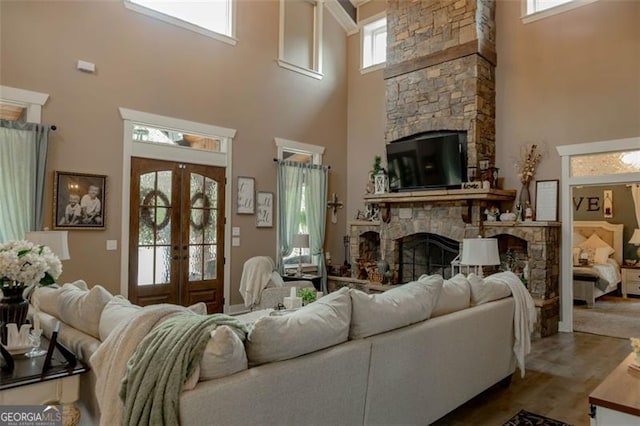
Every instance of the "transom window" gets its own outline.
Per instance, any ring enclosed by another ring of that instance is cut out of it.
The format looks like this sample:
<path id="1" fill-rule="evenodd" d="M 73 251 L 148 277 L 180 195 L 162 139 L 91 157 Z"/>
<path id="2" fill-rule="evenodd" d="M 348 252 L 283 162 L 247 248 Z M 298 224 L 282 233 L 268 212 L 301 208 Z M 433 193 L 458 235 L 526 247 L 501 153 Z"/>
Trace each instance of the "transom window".
<path id="1" fill-rule="evenodd" d="M 235 44 L 234 33 L 234 0 L 124 0 L 125 6 L 130 9 L 182 27 L 226 42 L 230 44 Z"/>
<path id="2" fill-rule="evenodd" d="M 571 10 L 575 8 L 590 4 L 598 0 L 522 0 L 523 23 L 527 23 L 532 22 L 540 19 Z"/>
<path id="3" fill-rule="evenodd" d="M 386 60 L 387 30 L 386 21 L 386 16 L 383 16 L 363 25 L 361 35 L 362 33 L 362 70 L 379 65 L 384 64 Z M 381 67 L 376 67 L 377 69 Z"/>
<path id="4" fill-rule="evenodd" d="M 224 142 L 222 139 L 199 135 L 183 133 L 178 131 L 157 128 L 134 123 L 133 130 L 133 140 L 138 141 L 172 145 L 195 149 L 217 152 L 222 152 L 224 149 Z"/>

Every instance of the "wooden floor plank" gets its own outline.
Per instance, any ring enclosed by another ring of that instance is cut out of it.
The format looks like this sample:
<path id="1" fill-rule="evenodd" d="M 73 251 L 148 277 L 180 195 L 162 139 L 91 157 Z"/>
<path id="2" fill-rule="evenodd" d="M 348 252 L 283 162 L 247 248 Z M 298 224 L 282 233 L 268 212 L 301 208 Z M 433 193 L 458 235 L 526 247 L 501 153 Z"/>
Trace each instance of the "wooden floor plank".
<path id="1" fill-rule="evenodd" d="M 522 379 L 517 369 L 509 388 L 495 386 L 473 399 L 436 422 L 434 426 L 459 426 L 476 425 L 499 426 L 522 409 L 569 423 L 574 426 L 589 426 L 588 396 L 597 386 L 631 351 L 629 340 L 581 333 L 560 333 L 533 342 L 531 354 L 526 358 L 526 375 Z"/>

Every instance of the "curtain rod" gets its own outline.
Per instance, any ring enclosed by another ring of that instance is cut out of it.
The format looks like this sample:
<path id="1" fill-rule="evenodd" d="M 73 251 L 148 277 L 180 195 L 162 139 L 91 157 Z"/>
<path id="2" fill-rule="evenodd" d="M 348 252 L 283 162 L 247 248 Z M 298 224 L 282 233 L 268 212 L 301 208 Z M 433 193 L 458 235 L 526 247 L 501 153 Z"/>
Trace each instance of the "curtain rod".
<path id="1" fill-rule="evenodd" d="M 55 131 L 57 130 L 57 126 L 55 125 L 51 125 L 50 128 L 50 130 Z"/>
<path id="2" fill-rule="evenodd" d="M 273 161 L 276 162 L 280 161 L 279 159 L 275 158 L 273 158 Z M 325 166 L 329 169 L 331 169 L 331 166 Z"/>

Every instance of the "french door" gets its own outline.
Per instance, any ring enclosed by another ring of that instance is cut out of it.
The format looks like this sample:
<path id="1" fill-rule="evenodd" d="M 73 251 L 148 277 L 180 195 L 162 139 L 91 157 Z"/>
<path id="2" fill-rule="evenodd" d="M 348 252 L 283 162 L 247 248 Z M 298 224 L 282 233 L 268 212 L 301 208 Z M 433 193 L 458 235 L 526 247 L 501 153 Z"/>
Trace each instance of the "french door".
<path id="1" fill-rule="evenodd" d="M 186 306 L 199 302 L 205 302 L 209 313 L 222 312 L 223 306 L 225 168 L 140 158 L 132 158 L 131 171 L 130 227 L 129 296 L 132 301 L 142 306 L 159 303 L 172 303 Z"/>

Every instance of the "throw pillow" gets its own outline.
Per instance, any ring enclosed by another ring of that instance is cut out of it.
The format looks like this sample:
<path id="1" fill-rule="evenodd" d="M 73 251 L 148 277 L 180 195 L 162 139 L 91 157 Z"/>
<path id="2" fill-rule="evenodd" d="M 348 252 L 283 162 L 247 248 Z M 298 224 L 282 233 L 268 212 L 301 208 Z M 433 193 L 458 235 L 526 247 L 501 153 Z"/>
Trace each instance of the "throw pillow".
<path id="1" fill-rule="evenodd" d="M 598 264 L 607 264 L 610 255 L 613 254 L 610 247 L 599 247 L 595 249 L 595 250 L 593 258 L 593 263 Z"/>
<path id="2" fill-rule="evenodd" d="M 579 266 L 580 261 L 580 257 L 582 250 L 582 249 L 578 247 L 574 247 L 573 250 L 573 265 L 575 266 Z"/>
<path id="3" fill-rule="evenodd" d="M 444 280 L 443 286 L 437 303 L 430 317 L 435 317 L 458 311 L 470 307 L 471 291 L 469 280 L 462 274 L 457 274 L 457 275 L 448 280 Z"/>
<path id="4" fill-rule="evenodd" d="M 405 326 L 428 319 L 437 303 L 443 284 L 443 279 L 440 275 L 424 276 L 417 281 L 411 282 L 379 294 L 367 294 L 358 290 L 350 290 L 353 307 L 352 320 L 349 335 L 350 340 L 363 338 Z"/>
<path id="5" fill-rule="evenodd" d="M 106 305 L 113 297 L 108 291 L 101 286 L 97 285 L 87 291 L 81 290 L 74 286 L 65 284 L 60 291 L 57 302 L 57 309 L 60 315 L 60 319 L 66 323 L 77 329 L 98 339 L 100 338 L 99 329 L 100 318 L 103 310 Z"/>
<path id="6" fill-rule="evenodd" d="M 194 304 L 187 307 L 189 310 L 196 314 L 203 315 L 207 315 L 207 307 L 205 303 L 203 302 L 199 302 Z"/>
<path id="7" fill-rule="evenodd" d="M 247 338 L 245 345 L 250 366 L 293 358 L 339 344 L 347 340 L 349 332 L 349 325 L 351 317 L 351 301 L 347 287 L 343 288 L 290 314 L 282 316 L 265 316 L 256 321 Z"/>
<path id="8" fill-rule="evenodd" d="M 511 296 L 511 292 L 509 288 L 506 284 L 491 279 L 491 276 L 484 278 L 485 279 L 479 277 L 475 274 L 471 273 L 467 277 L 470 284 L 471 292 L 471 306 L 479 305 Z"/>
<path id="9" fill-rule="evenodd" d="M 121 295 L 117 295 L 112 298 L 105 306 L 101 314 L 99 324 L 99 337 L 101 341 L 104 341 L 120 322 L 132 317 L 141 307 L 133 304 Z"/>
<path id="10" fill-rule="evenodd" d="M 585 241 L 578 245 L 581 249 L 591 249 L 595 250 L 596 248 L 605 247 L 609 248 L 609 255 L 613 254 L 616 251 L 604 241 L 596 234 L 594 233 Z"/>
<path id="11" fill-rule="evenodd" d="M 243 342 L 229 326 L 220 326 L 211 332 L 211 338 L 207 344 L 200 365 L 199 381 L 209 380 L 230 375 L 248 368 L 248 363 Z"/>
<path id="12" fill-rule="evenodd" d="M 60 317 L 57 306 L 57 300 L 63 288 L 57 285 L 52 285 L 54 286 L 37 287 L 34 291 L 31 297 L 31 303 L 34 307 L 59 319 Z M 82 290 L 87 290 L 87 284 L 82 280 L 77 280 L 76 282 L 64 284 L 67 286 L 73 286 Z"/>

